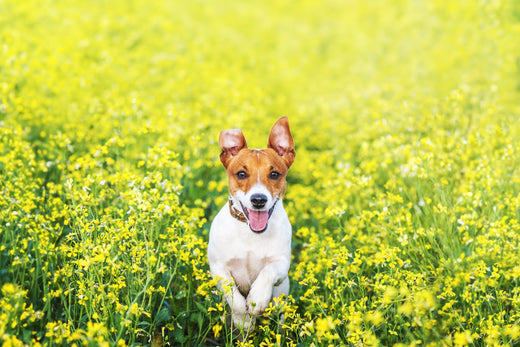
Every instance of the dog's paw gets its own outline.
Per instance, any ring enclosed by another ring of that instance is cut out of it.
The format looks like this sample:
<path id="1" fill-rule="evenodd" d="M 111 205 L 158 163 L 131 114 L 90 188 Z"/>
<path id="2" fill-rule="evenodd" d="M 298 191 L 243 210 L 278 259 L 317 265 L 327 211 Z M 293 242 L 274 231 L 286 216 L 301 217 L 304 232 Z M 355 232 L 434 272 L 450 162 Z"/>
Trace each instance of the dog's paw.
<path id="1" fill-rule="evenodd" d="M 246 300 L 249 311 L 255 316 L 262 314 L 268 306 L 272 296 L 272 286 L 267 287 L 257 286 L 253 285 Z"/>
<path id="2" fill-rule="evenodd" d="M 232 296 L 230 298 L 231 302 L 228 302 L 229 304 L 232 308 L 234 314 L 238 316 L 243 316 L 245 315 L 247 311 L 247 307 L 245 298 L 240 294 L 238 290 L 236 290 Z"/>

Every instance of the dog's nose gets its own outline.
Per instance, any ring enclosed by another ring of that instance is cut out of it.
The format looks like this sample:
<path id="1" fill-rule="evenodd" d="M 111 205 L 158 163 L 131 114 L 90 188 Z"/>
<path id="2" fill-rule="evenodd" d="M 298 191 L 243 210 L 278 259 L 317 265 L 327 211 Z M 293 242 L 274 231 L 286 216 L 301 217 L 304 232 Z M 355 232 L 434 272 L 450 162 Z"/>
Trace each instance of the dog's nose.
<path id="1" fill-rule="evenodd" d="M 267 196 L 266 196 L 262 194 L 253 194 L 251 197 L 251 202 L 254 208 L 255 208 L 259 209 L 264 207 L 267 201 Z"/>

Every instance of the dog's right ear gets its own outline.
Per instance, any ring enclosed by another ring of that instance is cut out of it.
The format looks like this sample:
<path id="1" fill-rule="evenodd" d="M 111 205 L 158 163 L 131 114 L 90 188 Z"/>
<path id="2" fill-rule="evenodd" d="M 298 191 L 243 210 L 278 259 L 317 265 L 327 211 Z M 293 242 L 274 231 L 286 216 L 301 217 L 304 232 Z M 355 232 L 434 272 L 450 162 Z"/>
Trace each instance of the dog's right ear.
<path id="1" fill-rule="evenodd" d="M 220 160 L 227 169 L 227 167 L 231 159 L 238 154 L 241 149 L 247 148 L 247 144 L 244 136 L 241 129 L 232 129 L 221 131 L 219 138 L 219 145 L 222 151 L 220 155 Z"/>

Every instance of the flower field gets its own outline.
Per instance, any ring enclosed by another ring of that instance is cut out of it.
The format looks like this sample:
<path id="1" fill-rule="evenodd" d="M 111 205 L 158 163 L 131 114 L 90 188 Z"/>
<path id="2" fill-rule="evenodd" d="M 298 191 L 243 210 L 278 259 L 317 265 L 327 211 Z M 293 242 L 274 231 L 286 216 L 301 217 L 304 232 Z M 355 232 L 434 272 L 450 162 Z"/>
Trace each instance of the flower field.
<path id="1" fill-rule="evenodd" d="M 450 1 L 262 1 L 144 1 L 0 0 L 0 345 L 84 346 L 165 345 L 317 346 L 520 345 L 520 3 L 514 0 Z M 287 300 L 273 304 L 250 332 L 232 333 L 225 323 L 226 305 L 210 275 L 206 255 L 209 226 L 214 215 L 227 202 L 227 177 L 219 160 L 218 135 L 222 129 L 243 128 L 250 147 L 265 148 L 270 126 L 282 115 L 289 115 L 297 156 L 289 172 L 285 206 L 293 227 L 291 290 Z"/>

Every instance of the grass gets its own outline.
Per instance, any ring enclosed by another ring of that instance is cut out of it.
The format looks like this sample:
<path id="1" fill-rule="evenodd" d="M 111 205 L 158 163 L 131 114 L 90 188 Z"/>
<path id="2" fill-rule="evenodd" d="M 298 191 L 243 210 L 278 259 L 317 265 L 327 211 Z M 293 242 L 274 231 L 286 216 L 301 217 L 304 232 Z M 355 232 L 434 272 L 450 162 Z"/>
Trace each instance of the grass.
<path id="1" fill-rule="evenodd" d="M 0 93 L 0 342 L 4 345 L 396 345 L 515 345 L 520 343 L 520 235 L 519 114 L 520 72 L 517 39 L 520 33 L 520 8 L 516 1 L 379 1 L 221 2 L 99 1 L 0 1 Z M 241 126 L 251 147 L 265 148 L 269 127 L 281 115 L 289 115 L 298 156 L 289 173 L 285 205 L 294 228 L 290 295 L 284 303 L 275 303 L 250 331 L 238 338 L 229 331 L 223 319 L 229 311 L 209 274 L 206 251 L 210 220 L 227 200 L 226 176 L 218 158 L 218 131 Z M 277 329 L 284 314 L 283 330 Z"/>

